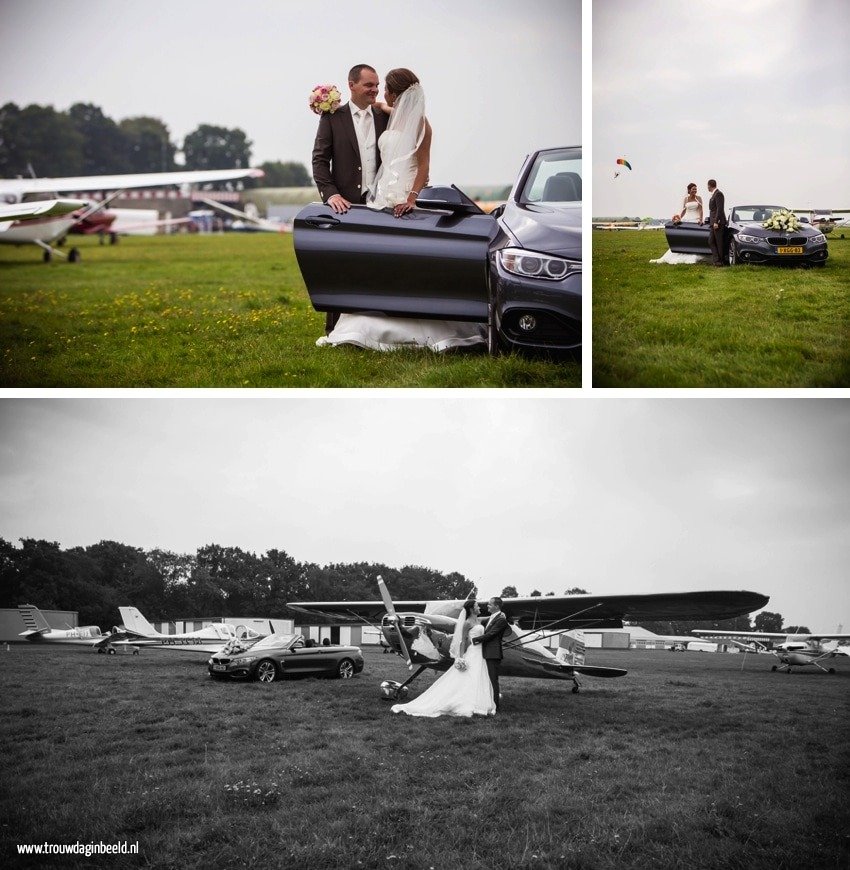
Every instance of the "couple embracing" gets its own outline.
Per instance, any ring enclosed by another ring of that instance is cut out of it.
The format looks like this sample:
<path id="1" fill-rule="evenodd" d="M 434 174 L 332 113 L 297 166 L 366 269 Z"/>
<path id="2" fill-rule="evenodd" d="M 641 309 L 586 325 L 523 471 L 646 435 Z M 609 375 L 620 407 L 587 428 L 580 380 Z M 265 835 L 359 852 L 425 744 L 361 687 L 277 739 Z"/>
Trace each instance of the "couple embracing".
<path id="1" fill-rule="evenodd" d="M 473 600 L 466 601 L 456 623 L 450 648 L 454 664 L 424 692 L 409 703 L 393 705 L 392 712 L 422 717 L 492 715 L 499 711 L 499 671 L 503 656 L 502 637 L 509 628 L 507 618 L 501 609 L 503 601 L 497 596 L 488 601 L 489 619 L 484 626 L 478 620 L 478 604 Z"/>
<path id="2" fill-rule="evenodd" d="M 417 197 L 429 179 L 432 130 L 426 117 L 424 91 L 415 73 L 405 68 L 392 69 L 386 76 L 384 102 L 378 102 L 379 79 L 374 67 L 358 63 L 349 72 L 350 101 L 337 109 L 321 115 L 312 155 L 313 176 L 323 201 L 338 215 L 344 215 L 354 206 L 389 211 L 397 219 L 403 219 L 414 210 Z M 391 350 L 401 347 L 425 347 L 438 351 L 486 344 L 485 330 L 478 324 L 453 321 L 441 321 L 329 312 L 326 319 L 327 335 L 316 342 L 320 346 L 347 344 L 378 350 Z"/>

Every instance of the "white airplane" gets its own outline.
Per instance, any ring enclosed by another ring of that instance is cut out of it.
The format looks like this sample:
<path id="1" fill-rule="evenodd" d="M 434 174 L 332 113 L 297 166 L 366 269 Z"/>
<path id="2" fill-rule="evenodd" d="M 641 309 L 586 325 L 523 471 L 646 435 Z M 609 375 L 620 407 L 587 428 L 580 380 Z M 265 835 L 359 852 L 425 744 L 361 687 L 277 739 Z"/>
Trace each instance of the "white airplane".
<path id="1" fill-rule="evenodd" d="M 259 169 L 234 169 L 228 170 L 180 171 L 174 172 L 52 178 L 36 178 L 0 179 L 0 202 L 10 205 L 29 205 L 30 201 L 45 197 L 56 199 L 57 192 L 68 193 L 90 191 L 108 191 L 109 195 L 81 213 L 55 214 L 11 226 L 0 234 L 0 244 L 34 244 L 43 250 L 43 260 L 48 263 L 53 256 L 65 257 L 70 263 L 80 260 L 79 250 L 73 247 L 67 255 L 51 245 L 70 231 L 71 227 L 103 208 L 125 190 L 150 187 L 199 184 L 216 181 L 236 180 L 247 177 L 259 178 L 265 173 Z"/>
<path id="2" fill-rule="evenodd" d="M 128 646 L 186 652 L 196 652 L 208 654 L 218 653 L 227 643 L 236 640 L 256 640 L 266 636 L 244 626 L 234 626 L 224 623 L 213 623 L 201 629 L 191 632 L 168 635 L 157 632 L 147 619 L 134 607 L 118 607 L 124 624 L 116 629 L 121 637 L 111 642 L 114 647 Z M 270 625 L 270 633 L 275 633 Z"/>
<path id="3" fill-rule="evenodd" d="M 764 632 L 746 632 L 699 630 L 693 630 L 694 635 L 730 640 L 748 651 L 755 652 L 770 652 L 778 658 L 785 673 L 791 673 L 791 667 L 813 666 L 826 673 L 835 674 L 835 668 L 822 668 L 821 661 L 834 658 L 838 655 L 850 656 L 850 645 L 842 645 L 842 641 L 850 641 L 850 634 L 829 633 L 796 634 Z M 769 650 L 764 641 L 772 642 L 779 641 Z M 771 670 L 775 672 L 779 669 L 780 665 L 773 665 Z M 747 647 L 746 641 L 752 642 L 753 646 Z"/>
<path id="4" fill-rule="evenodd" d="M 266 232 L 285 233 L 292 233 L 292 224 L 277 223 L 261 218 L 256 214 L 238 210 L 231 207 L 210 199 L 202 199 L 201 201 L 205 204 L 228 214 L 243 222 L 243 229 Z"/>
<path id="5" fill-rule="evenodd" d="M 67 199 L 53 199 L 26 203 L 0 204 L 0 232 L 4 232 L 16 222 L 68 214 L 88 205 L 87 201 Z"/>
<path id="6" fill-rule="evenodd" d="M 64 629 L 54 629 L 50 627 L 46 619 L 37 607 L 30 605 L 19 605 L 18 609 L 26 630 L 19 635 L 32 643 L 45 643 L 82 646 L 97 648 L 99 652 L 106 652 L 111 642 L 112 634 L 103 634 L 98 626 L 86 626 Z"/>

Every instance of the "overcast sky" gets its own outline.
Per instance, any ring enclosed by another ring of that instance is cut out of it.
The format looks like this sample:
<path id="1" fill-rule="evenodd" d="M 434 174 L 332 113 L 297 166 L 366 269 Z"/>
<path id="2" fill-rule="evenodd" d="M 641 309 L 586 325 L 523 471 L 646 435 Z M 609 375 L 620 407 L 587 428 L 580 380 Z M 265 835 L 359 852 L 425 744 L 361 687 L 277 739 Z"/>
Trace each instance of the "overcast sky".
<path id="1" fill-rule="evenodd" d="M 313 4 L 288 0 L 88 0 L 71 6 L 51 0 L 1 0 L 0 13 L 0 102 L 49 104 L 64 111 L 77 101 L 94 103 L 115 120 L 146 114 L 163 120 L 178 143 L 201 123 L 242 128 L 254 143 L 253 163 L 275 160 L 309 163 L 318 119 L 307 108 L 307 96 L 317 83 L 336 83 L 347 97 L 347 71 L 356 63 L 369 63 L 383 76 L 391 68 L 405 66 L 417 72 L 426 94 L 427 110 L 434 131 L 431 167 L 432 182 L 464 184 L 510 184 L 527 153 L 542 147 L 581 144 L 581 33 L 579 0 L 438 0 L 360 4 L 333 0 Z M 51 175 L 50 167 L 35 167 L 39 174 Z"/>
<path id="2" fill-rule="evenodd" d="M 767 609 L 816 630 L 850 630 L 850 402 L 826 399 L 560 399 L 489 396 L 432 397 L 411 393 L 387 397 L 252 399 L 4 399 L 0 405 L 0 537 L 16 543 L 23 536 L 57 541 L 66 548 L 111 539 L 130 545 L 189 553 L 210 542 L 257 552 L 279 547 L 298 560 L 320 563 L 361 561 L 419 565 L 465 574 L 488 596 L 513 583 L 521 593 L 563 591 L 577 584 L 594 593 L 748 589 L 772 596 Z"/>
<path id="3" fill-rule="evenodd" d="M 607 0 L 593 4 L 593 216 L 670 216 L 681 209 L 687 183 L 695 181 L 707 207 L 706 179 L 716 178 L 728 205 L 749 203 L 781 204 L 794 208 L 850 208 L 850 4 L 845 0 L 690 0 Z M 614 178 L 617 157 L 627 158 L 633 167 Z"/>

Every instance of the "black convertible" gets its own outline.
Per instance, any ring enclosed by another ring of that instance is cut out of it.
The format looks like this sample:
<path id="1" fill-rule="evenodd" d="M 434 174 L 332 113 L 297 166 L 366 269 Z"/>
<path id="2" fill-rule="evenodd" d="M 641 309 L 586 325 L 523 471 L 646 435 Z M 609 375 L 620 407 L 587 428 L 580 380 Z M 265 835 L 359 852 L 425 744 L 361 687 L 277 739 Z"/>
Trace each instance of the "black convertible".
<path id="1" fill-rule="evenodd" d="M 307 640 L 301 634 L 273 635 L 255 641 L 233 640 L 208 660 L 208 671 L 212 678 L 242 678 L 253 679 L 263 682 L 271 682 L 282 676 L 325 676 L 347 679 L 362 671 L 364 662 L 361 651 L 357 646 L 319 645 Z"/>
<path id="2" fill-rule="evenodd" d="M 800 221 L 798 228 L 791 230 L 770 229 L 764 225 L 774 214 L 788 210 L 776 205 L 745 205 L 732 208 L 726 235 L 727 254 L 730 265 L 742 263 L 786 263 L 824 266 L 828 256 L 826 236 L 806 221 Z M 703 224 L 687 223 L 666 223 L 665 230 L 670 251 L 680 253 L 710 255 L 709 236 L 709 225 L 707 219 Z"/>
<path id="3" fill-rule="evenodd" d="M 392 316 L 487 322 L 488 343 L 492 353 L 503 347 L 570 351 L 581 347 L 581 210 L 582 188 L 580 146 L 540 150 L 527 157 L 506 203 L 488 215 L 457 187 L 424 187 L 412 212 L 395 219 L 390 209 L 380 211 L 356 204 L 345 214 L 336 214 L 327 206 L 316 202 L 301 210 L 294 221 L 294 245 L 298 262 L 314 308 L 319 311 L 374 312 Z"/>

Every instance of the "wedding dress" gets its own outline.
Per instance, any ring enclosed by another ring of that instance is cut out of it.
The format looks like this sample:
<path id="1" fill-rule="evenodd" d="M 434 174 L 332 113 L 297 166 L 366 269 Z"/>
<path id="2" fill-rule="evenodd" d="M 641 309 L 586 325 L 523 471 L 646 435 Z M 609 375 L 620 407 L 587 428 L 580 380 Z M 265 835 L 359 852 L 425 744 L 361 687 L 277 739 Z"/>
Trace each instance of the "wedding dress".
<path id="1" fill-rule="evenodd" d="M 657 264 L 694 264 L 702 262 L 710 262 L 710 257 L 706 255 L 679 253 L 668 250 L 663 256 L 657 259 L 650 260 L 650 263 Z M 684 202 L 684 214 L 681 220 L 684 223 L 699 223 L 699 211 L 702 205 L 698 200 L 690 201 L 686 199 Z"/>
<path id="2" fill-rule="evenodd" d="M 406 347 L 427 348 L 437 352 L 486 344 L 485 325 L 476 323 L 342 313 L 330 334 L 317 339 L 317 346 L 348 344 L 372 350 L 388 351 Z M 381 165 L 374 183 L 374 190 L 367 203 L 370 208 L 382 210 L 405 202 L 412 189 L 418 166 L 416 154 L 425 133 L 424 93 L 420 85 L 414 84 L 397 98 L 387 129 L 380 137 L 378 144 L 381 156 Z"/>
<path id="3" fill-rule="evenodd" d="M 460 670 L 453 666 L 436 680 L 426 691 L 408 703 L 392 705 L 392 712 L 422 717 L 437 717 L 446 715 L 468 717 L 475 715 L 495 715 L 496 710 L 493 698 L 492 688 L 481 646 L 471 643 L 472 639 L 484 634 L 484 627 L 478 624 L 471 628 L 468 635 L 470 642 L 462 658 L 466 663 L 466 670 Z"/>

